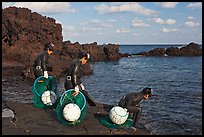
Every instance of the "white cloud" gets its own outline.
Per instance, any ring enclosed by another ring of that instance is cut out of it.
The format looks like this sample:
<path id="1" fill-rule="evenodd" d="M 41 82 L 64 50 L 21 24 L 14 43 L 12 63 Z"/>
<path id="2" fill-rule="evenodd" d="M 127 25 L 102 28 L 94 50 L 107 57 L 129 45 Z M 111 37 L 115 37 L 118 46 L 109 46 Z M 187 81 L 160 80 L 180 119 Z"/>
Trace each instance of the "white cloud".
<path id="1" fill-rule="evenodd" d="M 190 16 L 189 15 L 187 19 L 189 20 L 184 23 L 185 25 L 186 26 L 193 29 L 194 31 L 196 27 L 200 25 L 200 24 L 195 22 L 194 19 L 194 17 Z"/>
<path id="2" fill-rule="evenodd" d="M 103 36 L 101 37 L 106 36 L 110 35 L 104 32 L 100 32 L 95 35 L 99 36 Z"/>
<path id="3" fill-rule="evenodd" d="M 53 13 L 68 12 L 76 12 L 76 10 L 71 8 L 71 6 L 69 2 L 16 2 L 14 6 L 19 7 L 23 7 L 31 9 L 33 11 L 41 13 Z"/>
<path id="4" fill-rule="evenodd" d="M 137 33 L 133 33 L 134 36 L 139 36 L 141 34 Z"/>
<path id="5" fill-rule="evenodd" d="M 76 32 L 75 27 L 71 26 L 66 26 L 62 25 L 63 35 L 65 35 L 69 37 L 79 37 L 80 35 Z"/>
<path id="6" fill-rule="evenodd" d="M 63 30 L 66 31 L 74 31 L 76 29 L 72 26 L 62 26 Z"/>
<path id="7" fill-rule="evenodd" d="M 113 19 L 109 19 L 105 21 L 111 23 L 113 23 L 117 21 Z"/>
<path id="8" fill-rule="evenodd" d="M 108 6 L 110 5 L 103 4 L 99 5 L 93 8 L 100 14 L 114 13 L 121 12 L 132 12 L 136 14 L 147 15 L 151 15 L 156 13 L 156 11 L 151 10 L 141 6 L 139 3 L 135 2 L 121 2 L 116 4 L 114 3 L 115 4 Z"/>
<path id="9" fill-rule="evenodd" d="M 156 23 L 160 24 L 164 24 L 165 21 L 163 19 L 159 18 L 155 18 L 152 20 Z"/>
<path id="10" fill-rule="evenodd" d="M 129 29 L 121 28 L 122 29 L 117 29 L 116 32 L 122 34 L 130 32 L 130 30 Z"/>
<path id="11" fill-rule="evenodd" d="M 195 2 L 188 4 L 186 7 L 191 9 L 202 8 L 202 2 Z"/>
<path id="12" fill-rule="evenodd" d="M 90 27 L 88 28 L 82 28 L 82 31 L 85 32 L 89 32 L 98 31 L 102 29 L 103 28 Z"/>
<path id="13" fill-rule="evenodd" d="M 176 20 L 171 19 L 167 19 L 166 22 L 166 24 L 171 25 L 176 23 Z"/>
<path id="14" fill-rule="evenodd" d="M 175 28 L 170 29 L 166 28 L 162 28 L 161 32 L 167 33 L 170 32 L 174 32 L 178 30 Z"/>
<path id="15" fill-rule="evenodd" d="M 163 8 L 175 8 L 178 3 L 179 2 L 159 2 L 159 5 Z"/>
<path id="16" fill-rule="evenodd" d="M 158 18 L 153 18 L 153 21 L 156 23 L 161 24 L 165 24 L 172 25 L 176 23 L 176 20 L 172 19 L 162 20 L 164 19 Z"/>
<path id="17" fill-rule="evenodd" d="M 96 19 L 92 19 L 92 20 L 81 23 L 81 25 L 89 25 L 93 27 L 93 26 L 97 28 L 104 28 L 111 27 L 114 25 L 112 24 L 116 22 L 116 21 L 112 19 L 109 19 L 104 21 Z"/>
<path id="18" fill-rule="evenodd" d="M 190 16 L 188 16 L 188 20 L 194 20 L 194 17 Z"/>
<path id="19" fill-rule="evenodd" d="M 149 27 L 150 25 L 145 23 L 141 20 L 137 19 L 133 20 L 132 21 L 132 26 L 135 27 Z"/>
<path id="20" fill-rule="evenodd" d="M 196 23 L 192 21 L 189 21 L 185 22 L 185 24 L 187 27 L 194 28 L 197 26 L 199 26 L 199 23 Z"/>

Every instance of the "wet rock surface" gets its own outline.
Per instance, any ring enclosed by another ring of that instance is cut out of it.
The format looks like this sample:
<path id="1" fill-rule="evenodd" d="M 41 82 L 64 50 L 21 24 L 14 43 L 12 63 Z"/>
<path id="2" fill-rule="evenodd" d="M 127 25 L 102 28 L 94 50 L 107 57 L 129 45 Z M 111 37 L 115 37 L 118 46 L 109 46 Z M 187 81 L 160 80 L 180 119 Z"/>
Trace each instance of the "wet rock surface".
<path id="1" fill-rule="evenodd" d="M 108 109 L 109 111 L 111 106 L 102 104 L 99 104 L 95 107 L 88 107 L 87 111 L 86 116 L 83 120 L 83 122 L 76 126 L 69 127 L 62 124 L 58 121 L 56 117 L 55 110 L 53 109 L 39 109 L 32 106 L 32 104 L 27 104 L 15 103 L 7 102 L 7 106 L 15 110 L 16 116 L 15 114 L 16 119 L 15 123 L 11 121 L 11 118 L 2 118 L 2 134 L 5 135 L 147 135 L 151 133 L 146 129 L 138 129 L 135 131 L 131 129 L 114 129 L 108 128 L 100 124 L 100 121 L 103 117 L 108 115 Z"/>
<path id="2" fill-rule="evenodd" d="M 59 122 L 57 118 L 55 109 L 43 109 L 35 108 L 32 103 L 32 96 L 33 98 L 32 90 L 32 86 L 34 82 L 34 78 L 29 77 L 23 78 L 21 75 L 21 70 L 24 66 L 20 64 L 14 65 L 7 63 L 3 63 L 2 66 L 2 113 L 10 115 L 2 117 L 2 135 L 148 135 L 152 133 L 144 127 L 143 129 L 136 129 L 136 131 L 132 129 L 114 129 L 108 128 L 104 126 L 100 123 L 101 118 L 107 117 L 109 112 L 112 107 L 111 105 L 103 104 L 96 102 L 98 106 L 91 107 L 87 104 L 87 112 L 85 117 L 82 122 L 78 125 L 73 127 L 66 126 Z M 57 82 L 59 85 L 63 85 L 61 79 L 57 78 Z M 8 109 L 7 113 L 5 109 Z M 61 89 L 59 90 L 63 90 L 62 86 Z M 15 117 L 12 116 L 15 115 Z"/>

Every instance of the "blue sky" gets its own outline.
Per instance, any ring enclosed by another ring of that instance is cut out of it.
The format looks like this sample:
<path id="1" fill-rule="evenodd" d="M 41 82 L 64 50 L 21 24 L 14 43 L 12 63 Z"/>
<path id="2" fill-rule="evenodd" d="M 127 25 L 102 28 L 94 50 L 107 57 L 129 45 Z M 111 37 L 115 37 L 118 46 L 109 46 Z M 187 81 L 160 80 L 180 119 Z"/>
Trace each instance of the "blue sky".
<path id="1" fill-rule="evenodd" d="M 202 2 L 2 2 L 2 9 L 10 6 L 23 7 L 29 8 L 33 12 L 37 12 L 43 16 L 51 17 L 55 19 L 57 23 L 62 24 L 62 29 L 63 41 L 78 42 L 82 44 L 96 42 L 99 44 L 106 44 L 110 43 L 117 44 L 187 44 L 191 42 L 202 44 Z"/>

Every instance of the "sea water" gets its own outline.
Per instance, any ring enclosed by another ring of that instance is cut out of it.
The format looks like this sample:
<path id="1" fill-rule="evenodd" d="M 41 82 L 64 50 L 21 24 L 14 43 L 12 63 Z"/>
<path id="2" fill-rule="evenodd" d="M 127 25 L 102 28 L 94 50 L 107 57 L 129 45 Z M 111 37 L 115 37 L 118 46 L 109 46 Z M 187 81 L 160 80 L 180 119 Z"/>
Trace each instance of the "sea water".
<path id="1" fill-rule="evenodd" d="M 164 135 L 202 135 L 202 57 L 172 57 L 168 56 L 162 57 L 147 57 L 135 56 L 127 58 L 122 58 L 118 61 L 113 61 L 97 62 L 91 65 L 94 74 L 81 78 L 88 92 L 96 101 L 108 104 L 116 105 L 122 96 L 132 92 L 137 92 L 146 87 L 150 87 L 154 90 L 153 95 L 149 100 L 144 101 L 141 103 L 142 111 L 142 117 L 140 122 L 144 124 L 147 128 L 151 130 L 153 134 Z M 157 45 L 140 45 L 132 46 L 124 45 L 120 47 L 120 52 L 132 54 L 144 51 L 148 51 L 158 47 L 163 48 L 172 47 L 172 45 L 159 46 Z"/>

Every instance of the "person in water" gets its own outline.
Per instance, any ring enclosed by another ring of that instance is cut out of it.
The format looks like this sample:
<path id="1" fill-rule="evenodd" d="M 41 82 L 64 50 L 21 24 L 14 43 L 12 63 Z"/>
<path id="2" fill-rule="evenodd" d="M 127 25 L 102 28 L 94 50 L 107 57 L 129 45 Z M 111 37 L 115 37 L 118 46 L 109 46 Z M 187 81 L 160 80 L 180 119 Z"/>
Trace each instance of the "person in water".
<path id="1" fill-rule="evenodd" d="M 124 108 L 127 109 L 127 110 L 132 117 L 133 119 L 133 127 L 136 128 L 143 128 L 143 127 L 140 123 L 139 125 L 139 120 L 141 116 L 142 108 L 141 110 L 140 103 L 144 100 L 148 100 L 152 95 L 152 91 L 154 91 L 150 88 L 147 87 L 142 90 L 143 91 L 138 92 L 134 92 L 130 93 L 125 96 L 124 96 L 119 100 L 118 105 L 119 106 Z"/>
<path id="2" fill-rule="evenodd" d="M 45 76 L 43 77 L 48 78 L 48 71 L 52 71 L 52 67 L 51 67 L 47 65 L 49 57 L 49 55 L 51 55 L 53 53 L 55 45 L 52 43 L 46 43 L 44 47 L 44 50 L 38 54 L 38 55 L 35 61 L 34 62 L 33 66 L 34 74 L 36 79 L 41 76 Z"/>
<path id="3" fill-rule="evenodd" d="M 76 96 L 79 92 L 80 90 L 85 96 L 87 100 L 91 106 L 95 106 L 95 105 L 94 101 L 93 101 L 85 90 L 85 88 L 81 80 L 81 78 L 83 74 L 83 70 L 82 65 L 85 65 L 90 57 L 90 54 L 82 51 L 80 52 L 79 53 L 78 58 L 73 60 L 69 65 L 66 70 L 66 79 L 64 84 L 65 88 L 65 90 L 74 89 L 75 92 L 71 95 Z"/>

